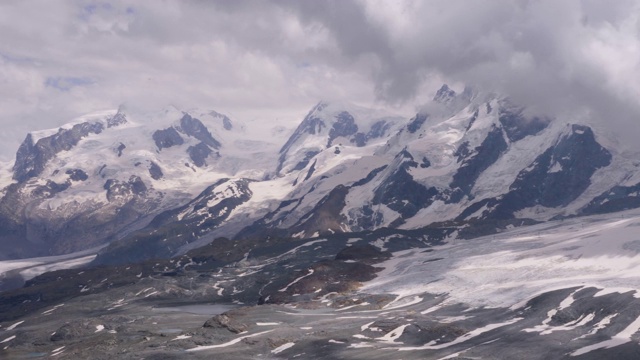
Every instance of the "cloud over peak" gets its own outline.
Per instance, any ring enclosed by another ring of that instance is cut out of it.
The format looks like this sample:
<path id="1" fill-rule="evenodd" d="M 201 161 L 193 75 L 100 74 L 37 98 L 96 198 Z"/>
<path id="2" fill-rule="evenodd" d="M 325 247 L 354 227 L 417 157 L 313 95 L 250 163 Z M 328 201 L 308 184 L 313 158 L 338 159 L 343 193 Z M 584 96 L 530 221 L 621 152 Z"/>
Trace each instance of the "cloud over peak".
<path id="1" fill-rule="evenodd" d="M 210 107 L 242 117 L 270 120 L 277 117 L 296 122 L 320 98 L 342 98 L 368 105 L 402 107 L 405 112 L 427 101 L 444 81 L 473 86 L 510 95 L 514 100 L 558 117 L 569 117 L 578 113 L 628 134 L 638 127 L 640 84 L 640 0 L 605 1 L 601 0 L 540 1 L 518 0 L 468 1 L 456 0 L 402 1 L 385 0 L 161 1 L 78 1 L 0 2 L 0 116 L 7 148 L 0 151 L 5 156 L 16 148 L 14 138 L 21 139 L 28 130 L 55 126 L 82 113 L 126 103 L 153 110 L 172 103 L 180 107 Z"/>

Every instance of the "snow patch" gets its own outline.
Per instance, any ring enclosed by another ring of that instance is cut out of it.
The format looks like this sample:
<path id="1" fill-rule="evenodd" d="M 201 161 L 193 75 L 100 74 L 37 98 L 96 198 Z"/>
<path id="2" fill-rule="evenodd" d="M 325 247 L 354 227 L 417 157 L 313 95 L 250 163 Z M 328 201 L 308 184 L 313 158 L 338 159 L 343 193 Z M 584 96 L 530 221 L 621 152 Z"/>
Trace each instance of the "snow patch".
<path id="1" fill-rule="evenodd" d="M 577 356 L 582 355 L 595 350 L 605 348 L 610 348 L 621 345 L 627 343 L 631 341 L 631 336 L 640 330 L 640 317 L 635 320 L 619 333 L 615 335 L 610 339 L 605 341 L 581 348 L 577 350 L 570 354 L 572 356 Z"/>
<path id="2" fill-rule="evenodd" d="M 12 325 L 6 328 L 5 331 L 8 331 L 13 330 L 18 326 L 25 322 L 26 321 L 20 321 L 16 323 L 15 323 Z"/>
<path id="3" fill-rule="evenodd" d="M 173 341 L 187 339 L 193 337 L 189 335 L 180 335 L 170 341 Z"/>
<path id="4" fill-rule="evenodd" d="M 296 344 L 292 342 L 288 342 L 272 350 L 271 353 L 276 354 L 277 354 L 286 350 L 294 346 Z"/>
<path id="5" fill-rule="evenodd" d="M 265 331 L 249 335 L 242 336 L 228 342 L 216 345 L 208 345 L 198 346 L 198 347 L 185 350 L 185 351 L 190 352 L 202 351 L 207 350 L 218 348 L 227 347 L 236 344 L 240 342 L 244 339 L 262 335 L 270 332 L 274 330 L 268 330 L 266 331 Z"/>
<path id="6" fill-rule="evenodd" d="M 0 345 L 1 343 L 5 343 L 8 342 L 16 338 L 16 335 L 12 335 L 14 336 L 11 336 L 7 338 L 3 339 L 5 340 L 0 341 Z"/>
<path id="7" fill-rule="evenodd" d="M 288 284 L 285 288 L 278 290 L 280 292 L 284 292 L 291 286 L 303 279 L 313 274 L 314 272 L 314 270 L 312 269 L 308 269 L 308 273 L 296 279 L 292 282 Z"/>
<path id="8" fill-rule="evenodd" d="M 453 345 L 465 342 L 482 334 L 496 329 L 502 327 L 510 325 L 516 323 L 524 318 L 515 318 L 505 322 L 487 325 L 483 327 L 473 330 L 457 338 L 450 342 L 439 344 L 438 345 L 436 341 L 432 341 L 422 346 L 418 347 L 401 347 L 397 349 L 400 351 L 427 350 L 435 350 L 447 348 Z"/>
<path id="9" fill-rule="evenodd" d="M 392 330 L 388 333 L 383 336 L 376 339 L 377 340 L 384 343 L 393 344 L 397 344 L 396 340 L 400 338 L 401 337 L 403 333 L 405 328 L 409 326 L 411 324 L 406 324 L 398 327 Z"/>

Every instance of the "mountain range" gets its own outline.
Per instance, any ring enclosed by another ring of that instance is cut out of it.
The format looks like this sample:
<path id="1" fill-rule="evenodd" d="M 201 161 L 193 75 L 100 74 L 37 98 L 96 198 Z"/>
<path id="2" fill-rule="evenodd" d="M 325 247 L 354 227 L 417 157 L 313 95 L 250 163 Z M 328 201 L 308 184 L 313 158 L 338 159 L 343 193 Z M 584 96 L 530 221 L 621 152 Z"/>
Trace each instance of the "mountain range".
<path id="1" fill-rule="evenodd" d="M 427 107 L 409 119 L 344 103 L 319 102 L 288 137 L 284 128 L 270 128 L 265 124 L 238 124 L 228 117 L 214 111 L 166 109 L 154 114 L 130 115 L 125 109 L 89 114 L 59 128 L 29 133 L 17 152 L 12 171 L 5 176 L 0 205 L 0 256 L 5 259 L 63 254 L 102 246 L 97 262 L 110 263 L 174 256 L 219 237 L 239 239 L 273 237 L 311 238 L 336 233 L 371 231 L 384 228 L 410 230 L 436 226 L 456 228 L 454 236 L 465 237 L 497 231 L 508 226 L 639 207 L 640 179 L 637 160 L 616 148 L 614 143 L 585 124 L 537 115 L 501 96 L 479 92 L 466 88 L 459 94 L 444 84 Z"/>

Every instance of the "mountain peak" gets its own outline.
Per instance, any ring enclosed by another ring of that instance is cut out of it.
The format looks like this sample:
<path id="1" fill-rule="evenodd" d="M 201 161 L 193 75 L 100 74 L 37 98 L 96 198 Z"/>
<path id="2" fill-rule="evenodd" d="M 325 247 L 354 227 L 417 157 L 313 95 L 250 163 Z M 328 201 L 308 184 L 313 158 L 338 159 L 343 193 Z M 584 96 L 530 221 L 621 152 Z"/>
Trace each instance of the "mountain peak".
<path id="1" fill-rule="evenodd" d="M 454 90 L 450 89 L 448 85 L 447 84 L 443 84 L 439 90 L 436 93 L 433 99 L 436 102 L 445 104 L 450 102 L 455 98 L 457 94 Z"/>
<path id="2" fill-rule="evenodd" d="M 372 139 L 381 139 L 391 134 L 404 119 L 392 116 L 385 112 L 367 108 L 347 102 L 322 100 L 314 106 L 281 149 L 279 163 L 276 172 L 281 174 L 304 169 L 313 157 L 330 148 L 335 147 L 331 150 L 335 155 L 340 154 L 339 147 L 344 146 L 362 147 L 368 145 Z"/>
<path id="3" fill-rule="evenodd" d="M 212 110 L 213 111 L 209 111 L 209 115 L 213 116 L 212 117 L 221 119 L 223 126 L 224 130 L 230 130 L 234 127 L 233 126 L 232 122 L 228 116 L 217 112 Z"/>

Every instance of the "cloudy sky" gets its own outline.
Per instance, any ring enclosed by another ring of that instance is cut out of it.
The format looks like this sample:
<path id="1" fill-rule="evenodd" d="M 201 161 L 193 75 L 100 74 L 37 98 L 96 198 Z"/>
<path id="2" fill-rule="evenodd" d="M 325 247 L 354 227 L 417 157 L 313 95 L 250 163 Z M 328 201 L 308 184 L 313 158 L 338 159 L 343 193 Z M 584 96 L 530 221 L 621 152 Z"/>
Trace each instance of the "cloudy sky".
<path id="1" fill-rule="evenodd" d="M 0 2 L 0 160 L 9 159 L 28 130 L 56 127 L 83 113 L 117 107 L 121 104 L 142 111 L 154 111 L 171 104 L 180 108 L 204 107 L 224 112 L 240 120 L 297 122 L 320 99 L 343 99 L 369 106 L 388 108 L 407 115 L 428 100 L 443 81 L 453 84 L 472 84 L 486 90 L 507 93 L 519 102 L 561 118 L 582 117 L 597 121 L 628 137 L 640 135 L 640 17 L 640 0 L 568 0 L 564 1 L 504 0 L 479 1 L 453 0 L 334 0 L 104 1 L 9 0 Z"/>

